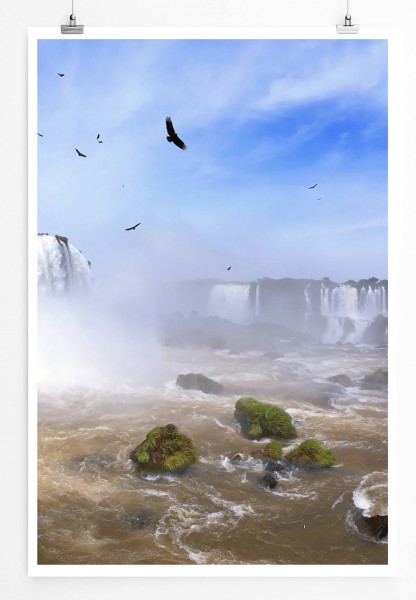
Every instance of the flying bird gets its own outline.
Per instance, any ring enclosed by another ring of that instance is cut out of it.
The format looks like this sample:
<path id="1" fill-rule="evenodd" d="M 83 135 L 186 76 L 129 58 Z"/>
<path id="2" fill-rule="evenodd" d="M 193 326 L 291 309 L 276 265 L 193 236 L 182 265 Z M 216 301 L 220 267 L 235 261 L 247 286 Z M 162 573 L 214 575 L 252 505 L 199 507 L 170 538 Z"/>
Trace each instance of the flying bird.
<path id="1" fill-rule="evenodd" d="M 38 131 L 37 134 L 37 135 L 41 137 L 44 137 L 42 133 L 41 135 Z"/>
<path id="2" fill-rule="evenodd" d="M 58 73 L 59 76 L 62 77 L 66 74 Z"/>
<path id="3" fill-rule="evenodd" d="M 179 138 L 174 129 L 171 118 L 170 117 L 166 117 L 166 125 L 167 131 L 169 135 L 167 137 L 167 141 L 172 142 L 178 147 L 183 150 L 187 150 L 187 147 L 183 141 Z"/>
<path id="4" fill-rule="evenodd" d="M 75 149 L 78 155 L 78 156 L 83 157 L 87 157 L 86 155 L 82 153 L 77 149 Z"/>
<path id="5" fill-rule="evenodd" d="M 134 230 L 142 223 L 139 223 L 134 226 L 127 228 L 126 231 Z"/>
<path id="6" fill-rule="evenodd" d="M 318 198 L 317 201 L 322 199 L 323 198 Z"/>
<path id="7" fill-rule="evenodd" d="M 230 266 L 225 270 L 229 271 L 231 268 L 231 266 Z"/>
<path id="8" fill-rule="evenodd" d="M 318 184 L 314 184 L 314 185 L 309 187 L 308 189 L 312 189 L 316 187 L 317 185 Z"/>

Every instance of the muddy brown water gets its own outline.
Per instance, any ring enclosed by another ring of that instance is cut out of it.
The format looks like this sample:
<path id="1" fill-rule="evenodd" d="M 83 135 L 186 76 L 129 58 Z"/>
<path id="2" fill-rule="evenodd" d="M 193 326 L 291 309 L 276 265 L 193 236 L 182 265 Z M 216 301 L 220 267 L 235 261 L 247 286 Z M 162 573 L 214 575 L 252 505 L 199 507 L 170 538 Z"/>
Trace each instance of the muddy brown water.
<path id="1" fill-rule="evenodd" d="M 370 474 L 386 478 L 387 466 L 387 392 L 345 388 L 327 381 L 327 377 L 345 372 L 355 381 L 379 368 L 387 368 L 386 350 L 361 346 L 323 346 L 288 352 L 283 358 L 272 360 L 257 352 L 231 355 L 225 351 L 165 348 L 160 382 L 121 390 L 62 389 L 40 386 L 38 406 L 38 564 L 343 564 L 386 564 L 388 543 L 371 538 L 357 505 L 357 488 Z M 298 432 L 298 440 L 283 443 L 286 449 L 308 437 L 315 437 L 336 454 L 337 466 L 322 470 L 288 470 L 277 473 L 278 484 L 272 492 L 258 484 L 265 473 L 263 464 L 250 456 L 265 443 L 243 439 L 232 416 L 237 398 L 249 394 L 283 407 L 291 414 Z M 153 426 L 172 422 L 191 437 L 200 455 L 197 463 L 181 474 L 139 475 L 127 457 Z M 177 373 L 201 372 L 225 385 L 225 394 L 216 396 L 179 388 L 175 384 Z M 369 514 L 386 511 L 388 488 L 378 485 L 378 497 L 363 494 Z M 231 464 L 229 457 L 238 452 L 245 460 Z"/>

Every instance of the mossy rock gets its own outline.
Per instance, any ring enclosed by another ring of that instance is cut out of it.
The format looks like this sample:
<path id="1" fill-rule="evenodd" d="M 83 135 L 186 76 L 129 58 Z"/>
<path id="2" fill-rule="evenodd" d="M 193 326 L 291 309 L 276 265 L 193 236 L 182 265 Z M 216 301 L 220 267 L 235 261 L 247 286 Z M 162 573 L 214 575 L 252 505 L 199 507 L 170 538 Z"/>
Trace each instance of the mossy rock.
<path id="1" fill-rule="evenodd" d="M 149 431 L 144 441 L 136 447 L 130 455 L 130 459 L 136 464 L 140 470 L 149 472 L 162 471 L 173 471 L 180 470 L 194 463 L 197 458 L 197 452 L 192 443 L 191 439 L 179 431 L 174 424 L 170 424 L 160 427 L 156 427 Z"/>
<path id="2" fill-rule="evenodd" d="M 258 401 L 251 397 L 242 397 L 236 403 L 235 407 L 234 418 L 240 423 L 242 431 L 242 435 L 250 439 L 260 439 L 264 437 L 273 437 L 286 439 L 296 437 L 296 430 L 292 423 L 290 415 L 280 408 L 272 404 Z"/>
<path id="3" fill-rule="evenodd" d="M 202 374 L 196 373 L 191 373 L 187 374 L 182 374 L 178 375 L 176 383 L 178 385 L 184 389 L 189 389 L 201 391 L 207 394 L 221 394 L 224 389 L 222 385 L 215 381 L 209 378 Z"/>
<path id="4" fill-rule="evenodd" d="M 276 441 L 272 441 L 267 444 L 266 445 L 263 450 L 263 454 L 265 457 L 277 460 L 281 458 L 283 454 L 283 449 L 282 444 Z"/>
<path id="5" fill-rule="evenodd" d="M 328 467 L 333 466 L 336 462 L 335 456 L 331 451 L 324 448 L 321 445 L 317 440 L 311 439 L 307 439 L 289 452 L 285 457 L 285 459 L 303 466 L 316 467 Z"/>

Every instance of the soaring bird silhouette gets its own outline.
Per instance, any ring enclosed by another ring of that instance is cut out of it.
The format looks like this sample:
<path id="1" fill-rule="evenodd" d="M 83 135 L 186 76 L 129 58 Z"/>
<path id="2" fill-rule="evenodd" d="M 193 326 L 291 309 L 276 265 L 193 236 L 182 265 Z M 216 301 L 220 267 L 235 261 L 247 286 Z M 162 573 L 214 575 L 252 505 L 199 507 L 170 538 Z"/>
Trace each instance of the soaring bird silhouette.
<path id="1" fill-rule="evenodd" d="M 322 199 L 323 198 L 318 198 L 317 201 Z"/>
<path id="2" fill-rule="evenodd" d="M 87 157 L 86 155 L 82 153 L 77 149 L 75 149 L 78 155 L 78 156 L 83 157 Z"/>
<path id="3" fill-rule="evenodd" d="M 229 271 L 231 268 L 231 266 L 230 266 L 225 270 Z"/>
<path id="4" fill-rule="evenodd" d="M 134 230 L 142 223 L 139 223 L 134 226 L 127 228 L 126 231 Z"/>
<path id="5" fill-rule="evenodd" d="M 99 144 L 100 142 L 100 144 L 104 142 L 100 139 L 100 135 L 98 132 L 97 137 L 98 138 L 96 138 Z"/>
<path id="6" fill-rule="evenodd" d="M 166 117 L 166 126 L 168 134 L 167 139 L 169 142 L 173 142 L 176 146 L 183 150 L 187 150 L 187 147 L 183 141 L 179 138 L 174 129 L 170 116 Z"/>
<path id="7" fill-rule="evenodd" d="M 60 73 L 57 74 L 61 77 L 62 77 L 66 74 Z"/>
<path id="8" fill-rule="evenodd" d="M 37 134 L 37 135 L 41 137 L 44 137 L 42 133 L 41 135 L 38 131 Z"/>
<path id="9" fill-rule="evenodd" d="M 309 187 L 308 189 L 312 189 L 316 187 L 317 185 L 318 184 L 314 184 L 314 185 Z"/>

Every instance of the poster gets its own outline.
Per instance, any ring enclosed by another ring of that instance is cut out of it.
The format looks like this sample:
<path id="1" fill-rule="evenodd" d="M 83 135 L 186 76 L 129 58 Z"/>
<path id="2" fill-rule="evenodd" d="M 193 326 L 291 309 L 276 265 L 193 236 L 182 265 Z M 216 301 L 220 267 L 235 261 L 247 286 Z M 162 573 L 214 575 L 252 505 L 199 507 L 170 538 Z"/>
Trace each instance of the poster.
<path id="1" fill-rule="evenodd" d="M 387 334 L 388 296 L 387 249 L 388 150 L 388 40 L 247 34 L 225 31 L 180 34 L 170 31 L 71 39 L 40 36 L 32 41 L 30 142 L 31 196 L 29 229 L 31 310 L 30 442 L 33 450 L 30 477 L 31 565 L 36 574 L 265 574 L 386 574 L 389 568 L 387 536 L 388 487 Z"/>

